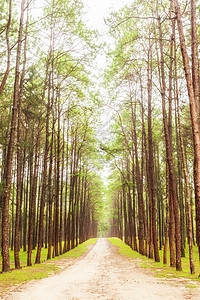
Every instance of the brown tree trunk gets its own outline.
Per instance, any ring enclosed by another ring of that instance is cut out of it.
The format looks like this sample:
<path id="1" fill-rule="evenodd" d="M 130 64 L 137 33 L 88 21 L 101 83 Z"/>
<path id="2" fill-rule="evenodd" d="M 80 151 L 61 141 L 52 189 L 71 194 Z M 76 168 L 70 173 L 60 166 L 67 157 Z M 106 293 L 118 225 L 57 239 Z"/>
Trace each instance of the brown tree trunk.
<path id="1" fill-rule="evenodd" d="M 79 235 L 80 219 L 80 203 L 81 187 L 81 177 L 80 175 L 82 170 L 81 169 L 81 157 L 80 160 L 80 167 L 77 186 L 76 200 L 77 198 L 76 203 L 76 247 L 78 246 L 79 242 Z"/>
<path id="2" fill-rule="evenodd" d="M 55 223 L 56 215 L 56 197 L 57 181 L 57 162 L 56 147 L 57 143 L 56 142 L 56 133 L 54 129 L 54 154 L 55 152 L 54 159 L 54 181 L 53 183 L 54 187 L 53 200 L 54 205 L 53 210 L 53 225 L 52 240 L 53 250 L 52 257 L 55 257 L 55 231 L 56 221 Z"/>
<path id="3" fill-rule="evenodd" d="M 70 185 L 69 200 L 69 204 L 67 220 L 67 250 L 68 252 L 71 248 L 71 216 L 73 212 L 72 213 L 73 206 L 73 202 L 74 184 L 73 168 L 74 160 L 73 162 L 74 156 L 74 152 L 75 142 L 73 138 L 72 141 L 71 149 L 70 160 Z"/>
<path id="4" fill-rule="evenodd" d="M 144 255 L 148 256 L 148 239 L 149 241 L 148 232 L 148 225 L 146 216 L 149 214 L 145 212 L 145 206 L 143 196 L 143 182 L 144 164 L 144 156 L 147 152 L 146 139 L 146 133 L 144 119 L 144 108 L 143 91 L 142 78 L 141 71 L 141 67 L 140 69 L 140 80 L 141 98 L 141 107 L 142 125 L 142 144 L 141 163 L 141 189 L 142 201 L 143 219 L 144 224 L 145 242 L 145 250 Z M 135 104 L 135 113 L 136 111 L 136 102 Z M 145 159 L 148 160 L 147 158 L 147 154 Z M 147 161 L 146 162 L 147 165 Z"/>
<path id="5" fill-rule="evenodd" d="M 11 51 L 9 37 L 10 28 L 12 13 L 12 0 L 9 0 L 9 7 L 8 20 L 6 30 L 6 35 L 7 51 L 7 68 L 2 81 L 0 87 L 0 95 L 2 94 L 3 90 L 9 74 L 10 70 L 10 61 Z M 21 42 L 20 40 L 19 42 Z"/>
<path id="6" fill-rule="evenodd" d="M 169 174 L 171 193 L 171 197 L 173 205 L 175 222 L 175 228 L 176 250 L 176 269 L 178 270 L 182 270 L 181 263 L 181 253 L 180 232 L 180 222 L 179 217 L 178 202 L 176 190 L 176 184 L 174 170 L 173 161 L 172 146 L 170 142 L 170 135 L 168 126 L 166 110 L 165 106 L 166 88 L 165 80 L 164 61 L 163 47 L 162 40 L 162 34 L 161 23 L 160 18 L 157 11 L 158 18 L 159 38 L 160 51 L 161 59 L 160 63 L 161 65 L 161 80 L 162 84 L 161 85 L 162 107 L 163 117 L 163 121 L 165 136 L 167 154 L 167 158 L 169 169 Z"/>
<path id="7" fill-rule="evenodd" d="M 199 260 L 200 258 L 200 145 L 199 122 L 199 111 L 196 98 L 195 99 L 197 90 L 193 88 L 197 86 L 198 82 L 192 80 L 190 69 L 189 60 L 187 52 L 184 34 L 179 5 L 178 1 L 174 0 L 175 5 L 175 9 L 176 15 L 179 34 L 179 38 L 180 42 L 182 55 L 185 74 L 187 85 L 188 94 L 190 105 L 190 110 L 192 125 L 193 136 L 194 150 L 194 181 L 195 195 L 196 217 L 196 223 L 197 241 L 199 252 Z M 194 21 L 192 25 L 193 29 L 193 34 L 192 38 L 193 48 L 196 43 L 194 32 L 196 31 Z M 195 73 L 194 66 L 194 59 L 196 54 L 194 54 L 193 59 L 193 74 Z M 193 10 L 192 14 L 194 14 L 194 3 L 192 3 Z"/>
<path id="8" fill-rule="evenodd" d="M 19 74 L 20 60 L 22 40 L 22 32 L 23 26 L 24 8 L 25 0 L 22 0 L 21 5 L 21 12 L 19 29 L 18 42 L 17 54 L 16 61 L 15 78 L 14 89 L 14 93 L 12 113 L 11 126 L 10 138 L 9 142 L 7 155 L 6 174 L 6 184 L 4 196 L 3 210 L 2 219 L 2 272 L 6 272 L 10 270 L 9 242 L 9 204 L 11 187 L 12 171 L 13 154 L 14 150 L 15 136 L 17 117 L 18 94 L 19 92 Z"/>
<path id="9" fill-rule="evenodd" d="M 60 228 L 59 237 L 60 251 L 60 255 L 62 255 L 63 251 L 62 243 L 63 237 L 63 192 L 64 178 L 63 180 L 64 172 L 64 141 L 65 135 L 64 137 L 65 121 L 63 124 L 63 131 L 62 148 L 62 160 L 61 177 L 61 183 L 60 200 Z"/>
<path id="10" fill-rule="evenodd" d="M 165 230 L 165 240 L 163 252 L 163 264 L 167 264 L 167 250 L 168 242 L 169 226 L 169 186 L 168 171 L 168 167 L 166 162 L 166 213 Z M 175 258 L 174 261 L 175 263 Z M 174 250 L 174 247 L 173 248 Z M 170 253 L 171 255 L 171 252 Z"/>
<path id="11" fill-rule="evenodd" d="M 198 68 L 197 45 L 197 39 L 196 20 L 196 1 L 194 0 L 190 0 L 191 6 L 191 47 L 192 65 L 192 79 L 194 95 L 195 99 L 196 107 L 197 114 L 199 114 L 199 83 Z"/>
<path id="12" fill-rule="evenodd" d="M 136 103 L 135 106 L 135 110 L 133 113 L 133 103 L 131 103 L 132 114 L 133 124 L 134 130 L 133 128 L 134 134 L 134 139 L 135 157 L 136 163 L 135 168 L 136 166 L 136 173 L 135 171 L 136 177 L 137 188 L 138 196 L 138 207 L 139 227 L 138 231 L 139 247 L 139 253 L 143 255 L 145 255 L 144 240 L 144 218 L 146 221 L 146 219 L 143 208 L 144 207 L 143 200 L 142 190 L 141 183 L 141 174 L 139 165 L 138 154 L 137 144 L 136 125 L 136 119 L 135 121 L 136 115 Z"/>
<path id="13" fill-rule="evenodd" d="M 154 255 L 155 261 L 160 262 L 159 252 L 158 248 L 157 237 L 156 216 L 156 209 L 155 188 L 155 173 L 154 162 L 153 149 L 152 128 L 151 106 L 152 92 L 152 69 L 150 65 L 150 57 L 148 57 L 148 150 L 149 158 L 148 156 L 149 174 L 149 180 L 150 186 L 149 191 L 150 193 L 149 198 L 151 199 L 152 207 L 150 219 L 152 219 L 152 233 L 153 237 Z"/>
<path id="14" fill-rule="evenodd" d="M 42 188 L 40 204 L 40 208 L 39 227 L 39 232 L 38 241 L 37 252 L 35 262 L 36 264 L 40 263 L 41 250 L 43 242 L 44 220 L 44 214 L 45 202 L 46 190 L 47 170 L 47 166 L 49 147 L 49 123 L 51 107 L 50 104 L 50 82 L 51 74 L 49 74 L 49 83 L 48 100 L 47 104 L 46 123 L 46 135 L 45 146 L 43 164 L 43 170 L 42 177 L 43 175 L 42 182 Z"/>
<path id="15" fill-rule="evenodd" d="M 181 121 L 180 110 L 179 101 L 178 88 L 177 71 L 177 67 L 176 52 L 174 49 L 175 53 L 175 76 L 176 82 L 175 80 L 176 87 L 176 91 L 175 98 L 177 102 L 177 107 L 178 123 L 180 146 L 182 158 L 184 177 L 185 181 L 186 199 L 186 206 L 187 222 L 188 236 L 189 252 L 190 268 L 191 274 L 195 274 L 195 268 L 193 254 L 193 245 L 192 226 L 191 206 L 190 190 L 188 174 L 187 167 L 185 152 L 183 140 L 182 131 Z"/>
<path id="16" fill-rule="evenodd" d="M 170 266 L 173 267 L 175 266 L 175 252 L 174 248 L 175 240 L 175 220 L 174 216 L 173 197 L 173 192 L 171 187 L 172 187 L 170 180 L 169 173 L 169 168 L 167 165 L 167 171 L 168 177 L 169 183 L 168 181 L 169 193 L 170 214 L 169 239 L 170 249 Z M 175 23 L 173 19 L 172 20 L 172 32 L 170 42 L 170 55 L 169 76 L 169 98 L 168 119 L 168 129 L 169 133 L 170 143 L 172 146 L 172 77 L 173 57 L 173 47 L 175 35 Z M 172 5 L 170 8 L 170 15 L 172 10 L 172 9 Z"/>
<path id="17" fill-rule="evenodd" d="M 65 188 L 65 195 L 64 212 L 64 241 L 63 252 L 64 254 L 67 250 L 67 208 L 68 190 L 68 173 L 69 153 L 69 145 L 68 147 L 69 141 L 69 109 L 68 107 L 67 120 L 67 130 L 66 153 L 66 171 Z"/>
<path id="18" fill-rule="evenodd" d="M 37 181 L 38 160 L 38 155 L 40 144 L 41 124 L 42 121 L 43 105 L 45 97 L 48 76 L 48 72 L 49 62 L 47 59 L 46 70 L 45 82 L 44 84 L 43 93 L 41 103 L 41 107 L 39 121 L 37 131 L 36 141 L 35 152 L 34 171 L 33 177 L 33 181 L 31 191 L 30 203 L 29 208 L 29 218 L 28 237 L 28 243 L 27 262 L 27 266 L 31 266 L 32 265 L 31 258 L 32 251 L 33 235 L 34 223 L 35 201 Z"/>
<path id="19" fill-rule="evenodd" d="M 52 186 L 52 177 L 53 159 L 53 146 L 54 128 L 52 128 L 52 132 L 50 148 L 50 158 L 49 167 L 48 184 L 48 194 L 49 212 L 49 217 L 48 234 L 48 250 L 47 259 L 51 259 L 52 238 L 53 224 L 52 216 L 53 214 L 53 203 Z"/>
<path id="20" fill-rule="evenodd" d="M 127 218 L 127 210 L 126 199 L 125 184 L 123 181 L 125 180 L 123 178 L 121 179 L 122 183 L 121 181 L 122 185 L 122 193 L 123 209 L 124 225 L 124 240 L 127 245 L 128 243 L 128 230 L 127 226 L 128 228 L 127 223 L 128 225 Z"/>
<path id="21" fill-rule="evenodd" d="M 18 117 L 17 138 L 17 193 L 16 208 L 15 229 L 14 251 L 15 263 L 15 268 L 18 269 L 20 268 L 19 249 L 19 235 L 20 225 L 21 205 L 22 190 L 21 179 L 21 158 L 22 154 L 21 147 L 21 110 L 23 94 L 23 89 L 25 72 L 26 62 L 26 50 L 27 42 L 28 22 L 28 7 L 27 9 L 27 13 L 26 30 L 25 34 L 24 51 L 24 57 L 23 68 L 21 76 L 20 85 L 20 89 L 18 103 Z"/>
<path id="22" fill-rule="evenodd" d="M 128 190 L 127 194 L 127 198 L 128 206 L 127 204 L 128 212 L 128 220 L 129 238 L 129 245 L 132 249 L 133 247 L 133 226 L 132 209 L 132 203 L 131 192 L 131 188 L 130 183 L 131 185 L 130 168 L 130 160 L 128 156 L 127 159 L 127 186 Z"/>
<path id="23" fill-rule="evenodd" d="M 133 210 L 133 237 L 134 251 L 138 251 L 137 241 L 136 236 L 137 236 L 136 231 L 136 211 L 135 196 L 136 196 L 135 193 L 135 173 L 134 169 L 135 171 L 134 162 L 134 158 L 133 156 L 132 171 L 132 175 L 133 191 L 133 206 L 132 204 Z"/>

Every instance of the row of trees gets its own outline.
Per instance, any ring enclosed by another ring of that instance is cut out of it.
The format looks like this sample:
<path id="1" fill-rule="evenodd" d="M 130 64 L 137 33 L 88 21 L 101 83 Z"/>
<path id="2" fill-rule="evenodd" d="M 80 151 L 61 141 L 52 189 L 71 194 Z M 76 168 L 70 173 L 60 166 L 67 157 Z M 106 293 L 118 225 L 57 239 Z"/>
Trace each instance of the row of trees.
<path id="1" fill-rule="evenodd" d="M 144 4 L 139 1 L 134 1 L 131 7 L 126 7 L 120 12 L 112 15 L 107 22 L 116 41 L 115 49 L 109 53 L 111 60 L 110 68 L 105 72 L 105 84 L 111 90 L 112 96 L 109 106 L 116 107 L 112 128 L 112 138 L 109 145 L 103 146 L 109 158 L 113 159 L 113 171 L 110 192 L 114 214 L 111 229 L 112 234 L 120 237 L 135 250 L 160 262 L 159 248 L 164 250 L 163 262 L 167 264 L 167 248 L 169 239 L 170 265 L 175 266 L 177 270 L 181 270 L 181 256 L 185 256 L 186 239 L 189 245 L 189 256 L 191 273 L 195 272 L 193 256 L 193 244 L 197 243 L 200 250 L 200 230 L 199 193 L 200 179 L 199 172 L 200 168 L 199 163 L 200 152 L 199 145 L 199 82 L 197 50 L 198 46 L 195 1 L 191 0 L 189 5 L 184 5 L 183 1 L 179 4 L 177 0 L 167 2 L 163 1 L 152 1 Z M 193 196 L 195 196 L 195 215 L 194 210 Z"/>
<path id="2" fill-rule="evenodd" d="M 97 111 L 93 111 L 97 104 L 89 74 L 89 63 L 96 51 L 92 42 L 97 34 L 88 30 L 82 22 L 82 4 L 78 1 L 51 0 L 46 2 L 40 14 L 40 19 L 34 19 L 30 11 L 35 9 L 30 0 L 21 0 L 21 8 L 15 7 L 15 1 L 1 1 L 1 16 L 2 22 L 0 35 L 1 53 L 1 61 L 7 61 L 7 69 L 4 70 L 5 65 L 1 65 L 1 85 L 0 89 L 1 105 L 1 130 L 0 153 L 1 170 L 0 211 L 1 227 L 0 244 L 2 248 L 2 272 L 10 271 L 9 247 L 14 250 L 15 262 L 15 268 L 20 268 L 20 248 L 27 252 L 27 266 L 32 264 L 32 249 L 38 248 L 35 263 L 40 263 L 41 250 L 44 245 L 48 249 L 48 259 L 70 250 L 90 237 L 96 237 L 99 212 L 101 205 L 101 181 L 97 180 L 96 173 L 99 167 L 94 160 L 98 155 L 95 144 L 94 134 L 97 121 Z M 20 10 L 19 23 L 17 16 Z"/>

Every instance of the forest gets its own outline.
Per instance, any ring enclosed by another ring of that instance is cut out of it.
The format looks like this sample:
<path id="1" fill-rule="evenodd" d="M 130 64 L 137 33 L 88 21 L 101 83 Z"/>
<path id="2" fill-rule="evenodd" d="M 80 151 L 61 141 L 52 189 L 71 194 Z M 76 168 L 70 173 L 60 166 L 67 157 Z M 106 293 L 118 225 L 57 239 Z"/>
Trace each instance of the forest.
<path id="1" fill-rule="evenodd" d="M 135 251 L 159 262 L 162 254 L 163 263 L 182 271 L 181 259 L 188 252 L 191 275 L 195 273 L 194 250 L 200 256 L 200 131 L 199 107 L 200 63 L 199 59 L 200 27 L 200 7 L 195 0 L 159 0 L 146 1 L 134 0 L 120 10 L 112 13 L 105 21 L 111 44 L 103 43 L 99 32 L 88 27 L 84 18 L 84 3 L 80 0 L 46 0 L 39 6 L 34 0 L 0 0 L 0 53 L 1 57 L 0 74 L 0 242 L 3 273 L 11 270 L 10 253 L 14 251 L 14 269 L 21 269 L 20 253 L 27 252 L 27 266 L 41 263 L 41 249 L 47 248 L 47 260 L 74 248 L 90 238 L 102 236 L 120 238 Z M 97 76 L 93 74 L 100 53 L 105 53 L 107 63 Z M 33 262 L 32 249 L 38 252 Z"/>

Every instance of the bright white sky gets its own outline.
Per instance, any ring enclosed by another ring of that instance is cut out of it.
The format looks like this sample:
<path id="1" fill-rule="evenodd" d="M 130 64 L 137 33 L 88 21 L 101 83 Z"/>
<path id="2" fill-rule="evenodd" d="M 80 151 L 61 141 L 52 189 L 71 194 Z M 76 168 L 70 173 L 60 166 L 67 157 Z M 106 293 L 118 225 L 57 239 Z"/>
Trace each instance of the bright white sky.
<path id="1" fill-rule="evenodd" d="M 123 7 L 124 6 L 131 3 L 133 1 L 129 0 L 82 0 L 83 3 L 85 8 L 86 14 L 86 19 L 88 24 L 95 29 L 101 30 L 104 25 L 104 18 L 108 17 L 110 12 L 117 11 Z M 40 9 L 42 8 L 43 4 L 43 0 L 34 0 L 33 3 L 34 3 L 33 7 L 36 15 L 40 14 Z M 20 5 L 18 6 L 19 10 L 20 10 Z"/>
<path id="2" fill-rule="evenodd" d="M 117 11 L 123 7 L 124 6 L 131 3 L 131 0 L 82 0 L 84 4 L 86 12 L 87 12 L 86 18 L 88 19 L 88 23 L 90 27 L 97 28 L 101 33 L 101 31 L 104 26 L 104 18 L 108 17 L 109 13 L 113 11 Z"/>

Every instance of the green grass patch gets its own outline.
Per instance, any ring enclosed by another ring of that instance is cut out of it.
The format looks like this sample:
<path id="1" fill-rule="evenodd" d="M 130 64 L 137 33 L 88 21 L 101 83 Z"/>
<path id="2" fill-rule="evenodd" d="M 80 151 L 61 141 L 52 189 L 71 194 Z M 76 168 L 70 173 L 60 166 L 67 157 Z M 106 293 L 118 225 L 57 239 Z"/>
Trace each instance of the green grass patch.
<path id="1" fill-rule="evenodd" d="M 195 285 L 190 284 L 192 285 L 187 285 L 187 287 L 192 289 L 198 287 Z"/>
<path id="2" fill-rule="evenodd" d="M 200 278 L 198 277 L 200 273 L 200 268 L 198 258 L 198 251 L 197 247 L 194 247 L 194 254 L 195 270 L 196 274 L 190 274 L 189 255 L 188 247 L 186 247 L 186 257 L 182 259 L 182 271 L 176 271 L 176 269 L 169 266 L 169 264 L 165 265 L 162 263 L 163 259 L 163 252 L 161 249 L 160 254 L 160 261 L 162 262 L 155 262 L 155 261 L 144 256 L 133 250 L 121 240 L 118 238 L 109 238 L 108 240 L 114 245 L 118 247 L 119 253 L 133 259 L 137 259 L 137 263 L 143 268 L 150 269 L 154 274 L 154 276 L 162 278 L 181 278 L 190 280 L 198 282 L 197 283 L 198 286 L 200 282 Z M 169 256 L 170 254 L 168 250 L 168 252 L 168 263 L 170 260 Z M 196 287 L 195 284 L 194 287 Z"/>
<path id="3" fill-rule="evenodd" d="M 26 267 L 27 253 L 20 251 L 20 261 L 23 269 L 17 270 L 14 269 L 10 272 L 0 274 L 0 297 L 2 293 L 9 289 L 14 285 L 19 285 L 26 282 L 43 278 L 47 277 L 52 274 L 59 272 L 60 269 L 58 265 L 57 266 L 58 261 L 65 258 L 74 259 L 80 256 L 86 252 L 88 245 L 95 244 L 97 239 L 90 239 L 85 242 L 81 244 L 77 247 L 62 255 L 47 261 L 46 259 L 47 255 L 47 249 L 42 249 L 41 255 L 41 259 L 42 263 L 34 265 L 30 267 Z M 10 251 L 11 268 L 14 268 L 14 256 L 13 251 Z M 36 254 L 36 250 L 32 250 L 32 261 L 34 264 Z"/>

